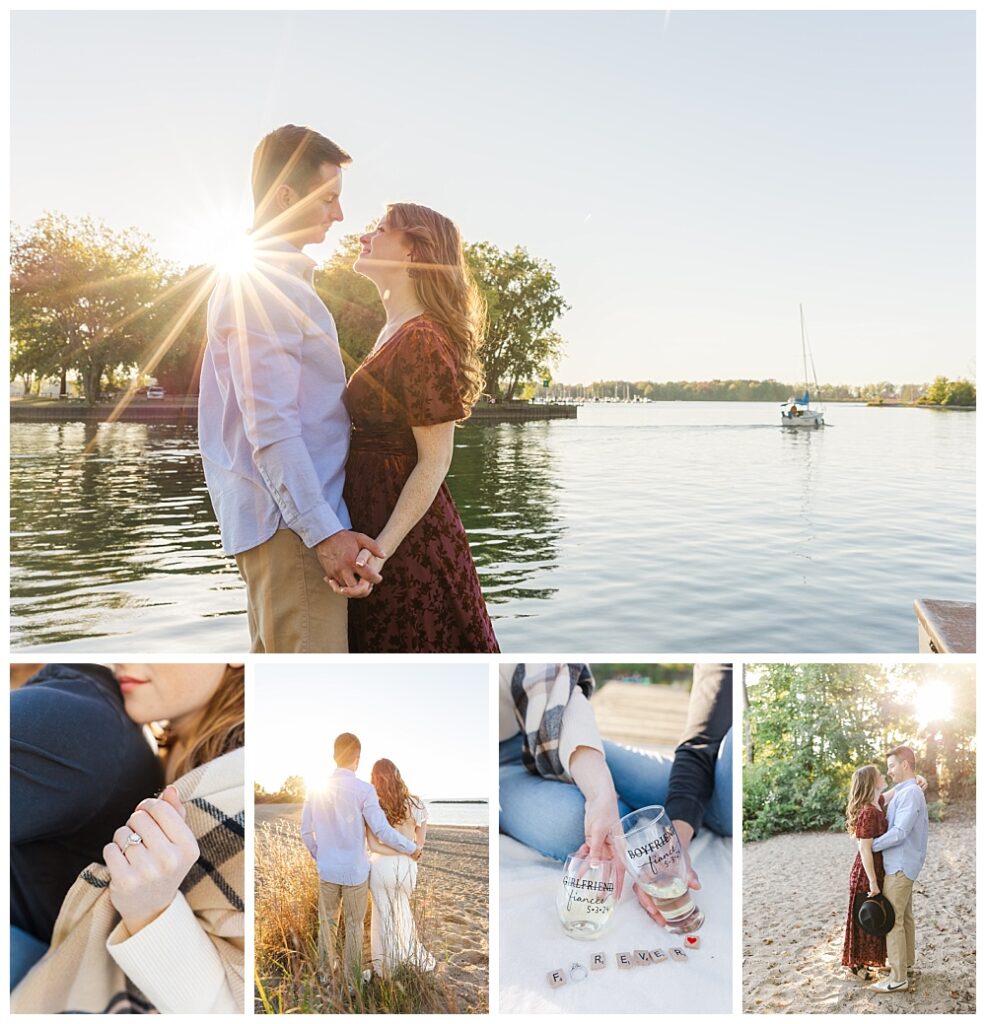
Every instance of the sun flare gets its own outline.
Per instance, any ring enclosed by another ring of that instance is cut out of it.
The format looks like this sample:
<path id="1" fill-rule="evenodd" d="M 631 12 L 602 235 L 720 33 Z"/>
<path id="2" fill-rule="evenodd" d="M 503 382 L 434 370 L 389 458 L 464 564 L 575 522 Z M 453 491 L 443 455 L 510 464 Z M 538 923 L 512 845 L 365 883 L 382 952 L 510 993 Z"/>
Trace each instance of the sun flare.
<path id="1" fill-rule="evenodd" d="M 951 718 L 953 707 L 953 698 L 951 688 L 944 682 L 933 680 L 921 684 L 916 690 L 913 703 L 916 716 L 922 728 L 926 727 L 933 722 L 942 722 Z"/>

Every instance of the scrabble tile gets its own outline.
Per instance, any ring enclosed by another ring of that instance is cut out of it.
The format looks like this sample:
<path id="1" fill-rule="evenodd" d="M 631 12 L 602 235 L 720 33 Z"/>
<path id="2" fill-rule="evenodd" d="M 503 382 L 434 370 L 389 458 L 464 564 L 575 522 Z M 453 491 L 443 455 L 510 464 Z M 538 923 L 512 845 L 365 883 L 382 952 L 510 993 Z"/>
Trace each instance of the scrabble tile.
<path id="1" fill-rule="evenodd" d="M 663 949 L 655 949 L 651 951 L 652 963 L 659 964 L 668 962 L 668 956 Z"/>
<path id="2" fill-rule="evenodd" d="M 634 962 L 636 966 L 650 965 L 653 961 L 649 951 L 638 949 L 634 951 Z"/>
<path id="3" fill-rule="evenodd" d="M 632 954 L 629 952 L 625 952 L 617 954 L 617 961 L 620 969 L 626 969 L 631 968 L 634 966 Z"/>
<path id="4" fill-rule="evenodd" d="M 590 964 L 590 968 L 593 970 L 605 969 L 606 965 L 606 954 L 601 952 L 592 954 Z"/>
<path id="5" fill-rule="evenodd" d="M 556 969 L 556 970 L 549 972 L 547 976 L 549 984 L 551 988 L 558 988 L 566 984 L 566 978 L 564 970 L 560 969 Z"/>
<path id="6" fill-rule="evenodd" d="M 687 935 L 684 940 L 685 947 L 691 949 L 698 949 L 701 943 L 698 935 Z"/>
<path id="7" fill-rule="evenodd" d="M 685 962 L 688 958 L 685 952 L 680 948 L 674 947 L 669 950 L 671 959 L 678 962 Z"/>

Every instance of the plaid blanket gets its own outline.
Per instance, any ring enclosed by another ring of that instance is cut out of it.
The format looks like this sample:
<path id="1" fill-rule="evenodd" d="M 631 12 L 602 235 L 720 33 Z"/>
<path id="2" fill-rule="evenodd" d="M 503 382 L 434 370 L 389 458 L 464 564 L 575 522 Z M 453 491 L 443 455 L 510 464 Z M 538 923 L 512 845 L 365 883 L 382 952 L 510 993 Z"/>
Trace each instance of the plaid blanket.
<path id="1" fill-rule="evenodd" d="M 512 677 L 511 688 L 515 714 L 524 740 L 522 759 L 527 770 L 533 774 L 566 782 L 573 782 L 562 765 L 559 753 L 559 744 L 564 711 L 576 687 L 580 687 L 588 699 L 594 690 L 594 682 L 587 664 L 518 664 Z"/>
<path id="2" fill-rule="evenodd" d="M 200 855 L 180 887 L 186 901 L 217 950 L 235 1000 L 242 1006 L 244 989 L 244 759 L 242 747 L 189 772 L 174 783 L 187 810 L 187 822 L 199 843 Z M 10 995 L 12 1013 L 145 1013 L 157 1011 L 108 954 L 105 943 L 121 919 L 108 898 L 109 873 L 105 866 L 96 862 L 83 871 L 66 896 L 54 928 L 51 948 Z"/>

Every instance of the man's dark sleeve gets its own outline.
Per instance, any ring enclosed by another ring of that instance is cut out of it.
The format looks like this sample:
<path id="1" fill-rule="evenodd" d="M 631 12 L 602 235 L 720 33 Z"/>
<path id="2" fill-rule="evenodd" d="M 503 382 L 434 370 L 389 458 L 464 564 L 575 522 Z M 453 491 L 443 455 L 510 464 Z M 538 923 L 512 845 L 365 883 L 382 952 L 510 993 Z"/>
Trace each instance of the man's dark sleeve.
<path id="1" fill-rule="evenodd" d="M 120 735 L 97 702 L 61 691 L 53 692 L 43 687 L 29 687 L 13 692 L 10 699 L 11 757 L 10 793 L 12 810 L 10 839 L 12 843 L 29 842 L 79 830 L 103 806 L 121 767 Z"/>
<path id="2" fill-rule="evenodd" d="M 692 688 L 684 739 L 676 749 L 665 808 L 670 819 L 687 821 L 697 833 L 703 820 L 706 804 L 714 788 L 716 760 L 721 743 L 732 724 L 732 666 L 720 664 L 695 665 Z"/>

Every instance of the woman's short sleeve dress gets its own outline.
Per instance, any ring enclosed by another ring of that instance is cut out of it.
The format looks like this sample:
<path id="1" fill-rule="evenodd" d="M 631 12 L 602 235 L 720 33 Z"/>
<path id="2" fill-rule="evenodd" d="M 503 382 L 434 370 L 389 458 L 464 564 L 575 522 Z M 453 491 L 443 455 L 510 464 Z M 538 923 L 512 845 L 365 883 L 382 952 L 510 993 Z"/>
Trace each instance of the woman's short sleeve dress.
<path id="1" fill-rule="evenodd" d="M 881 966 L 885 963 L 887 954 L 885 937 L 872 935 L 861 929 L 856 920 L 855 913 L 859 903 L 869 890 L 869 883 L 860 855 L 858 851 L 850 873 L 849 888 L 849 907 L 847 915 L 842 962 L 846 967 L 871 966 Z M 859 812 L 855 827 L 855 838 L 875 838 L 886 832 L 888 825 L 885 813 L 870 804 Z M 873 855 L 878 884 L 882 887 L 884 876 L 883 854 L 876 851 Z"/>
<path id="2" fill-rule="evenodd" d="M 351 445 L 346 471 L 345 497 L 354 529 L 375 537 L 382 531 L 418 458 L 412 427 L 458 421 L 466 415 L 448 334 L 425 314 L 410 321 L 359 367 L 349 382 L 346 399 L 352 423 Z M 349 637 L 351 652 L 442 653 L 499 652 L 465 530 L 448 488 L 444 481 L 429 509 L 383 566 L 383 579 L 367 598 L 349 601 Z"/>

